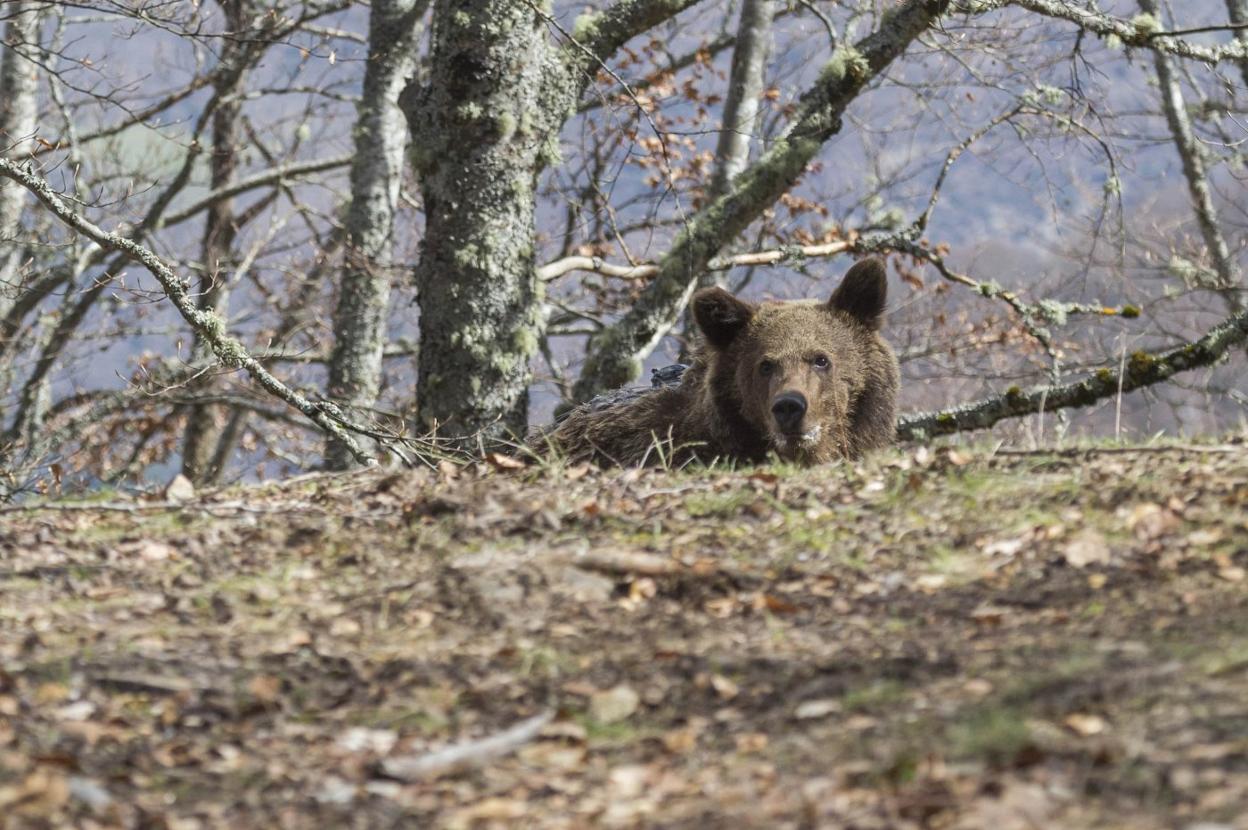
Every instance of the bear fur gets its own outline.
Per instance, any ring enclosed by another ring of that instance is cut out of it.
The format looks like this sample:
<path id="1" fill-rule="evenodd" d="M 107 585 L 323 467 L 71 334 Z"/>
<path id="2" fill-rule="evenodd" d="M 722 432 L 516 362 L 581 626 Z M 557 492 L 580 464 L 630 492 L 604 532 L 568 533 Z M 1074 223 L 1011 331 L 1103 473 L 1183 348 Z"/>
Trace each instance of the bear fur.
<path id="1" fill-rule="evenodd" d="M 865 452 L 894 442 L 899 368 L 893 351 L 879 333 L 886 299 L 886 272 L 881 260 L 869 258 L 854 265 L 827 302 L 805 301 L 746 303 L 720 288 L 707 288 L 694 295 L 691 303 L 693 318 L 701 334 L 692 362 L 675 385 L 599 399 L 574 409 L 550 430 L 535 436 L 530 443 L 536 450 L 561 454 L 570 460 L 625 465 L 723 460 L 756 463 L 773 456 L 805 466 L 859 457 Z"/>

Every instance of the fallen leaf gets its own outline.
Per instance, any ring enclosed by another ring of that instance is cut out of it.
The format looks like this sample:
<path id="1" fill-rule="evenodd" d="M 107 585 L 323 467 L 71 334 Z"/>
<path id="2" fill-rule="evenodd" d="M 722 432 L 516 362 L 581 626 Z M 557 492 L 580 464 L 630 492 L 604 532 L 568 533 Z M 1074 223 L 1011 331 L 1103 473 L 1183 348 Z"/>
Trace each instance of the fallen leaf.
<path id="1" fill-rule="evenodd" d="M 635 764 L 615 767 L 608 774 L 609 787 L 613 798 L 620 799 L 636 798 L 645 790 L 650 776 L 650 771 L 646 766 Z"/>
<path id="2" fill-rule="evenodd" d="M 335 740 L 337 746 L 349 752 L 362 752 L 366 751 L 381 754 L 386 754 L 393 748 L 398 739 L 398 734 L 394 730 L 360 727 L 354 727 L 348 729 Z"/>
<path id="3" fill-rule="evenodd" d="M 489 452 L 484 456 L 489 464 L 499 470 L 516 470 L 525 469 L 526 465 L 522 460 L 497 452 Z"/>
<path id="4" fill-rule="evenodd" d="M 458 811 L 453 815 L 450 822 L 451 826 L 466 826 L 478 822 L 518 820 L 524 818 L 530 808 L 526 800 L 497 797 L 493 797 L 485 799 Z"/>
<path id="5" fill-rule="evenodd" d="M 690 752 L 696 747 L 698 732 L 690 726 L 680 729 L 672 730 L 664 734 L 661 739 L 666 750 L 671 754 L 682 755 Z"/>
<path id="6" fill-rule="evenodd" d="M 998 556 L 1010 558 L 1016 555 L 1023 547 L 1026 540 L 1026 536 L 1020 536 L 1015 538 L 995 540 L 986 544 L 983 549 L 983 553 L 988 556 Z"/>
<path id="7" fill-rule="evenodd" d="M 839 700 L 829 698 L 804 701 L 795 708 L 794 717 L 799 720 L 809 720 L 822 718 L 840 712 L 843 707 Z"/>
<path id="8" fill-rule="evenodd" d="M 1139 540 L 1150 541 L 1174 531 L 1180 525 L 1180 517 L 1173 511 L 1160 505 L 1149 503 L 1142 503 L 1134 506 L 1127 512 L 1126 523 L 1128 527 Z"/>
<path id="9" fill-rule="evenodd" d="M 713 673 L 710 677 L 710 685 L 721 699 L 726 700 L 731 700 L 738 696 L 740 690 L 738 684 L 723 675 Z"/>
<path id="10" fill-rule="evenodd" d="M 777 614 L 788 614 L 795 613 L 799 608 L 792 603 L 770 594 L 760 594 L 754 604 L 755 610 L 765 610 Z"/>
<path id="11" fill-rule="evenodd" d="M 1078 735 L 1085 737 L 1101 734 L 1107 730 L 1108 726 L 1105 720 L 1097 715 L 1091 714 L 1073 713 L 1064 718 L 1063 722 L 1065 726 Z"/>
<path id="12" fill-rule="evenodd" d="M 282 682 L 280 678 L 272 675 L 263 674 L 254 676 L 247 684 L 248 692 L 261 703 L 270 704 L 276 702 L 280 694 Z"/>
<path id="13" fill-rule="evenodd" d="M 156 563 L 177 558 L 178 554 L 175 548 L 163 542 L 146 539 L 140 541 L 121 546 L 118 552 L 126 556 L 134 556 L 145 562 Z"/>
<path id="14" fill-rule="evenodd" d="M 1223 567 L 1218 570 L 1218 576 L 1222 579 L 1229 582 L 1236 583 L 1243 582 L 1246 574 L 1244 567 L 1232 566 Z"/>
<path id="15" fill-rule="evenodd" d="M 979 625 L 988 626 L 996 626 L 1001 624 L 1007 614 L 1009 613 L 1007 609 L 1000 607 L 988 605 L 981 605 L 971 611 L 969 615 L 971 619 Z"/>
<path id="16" fill-rule="evenodd" d="M 361 632 L 361 626 L 359 622 L 353 619 L 345 617 L 341 617 L 334 619 L 330 626 L 329 632 L 331 636 L 340 637 L 349 637 L 357 635 Z"/>
<path id="17" fill-rule="evenodd" d="M 564 470 L 564 476 L 567 480 L 572 481 L 578 480 L 586 475 L 591 471 L 591 467 L 587 464 L 580 464 L 568 468 Z"/>

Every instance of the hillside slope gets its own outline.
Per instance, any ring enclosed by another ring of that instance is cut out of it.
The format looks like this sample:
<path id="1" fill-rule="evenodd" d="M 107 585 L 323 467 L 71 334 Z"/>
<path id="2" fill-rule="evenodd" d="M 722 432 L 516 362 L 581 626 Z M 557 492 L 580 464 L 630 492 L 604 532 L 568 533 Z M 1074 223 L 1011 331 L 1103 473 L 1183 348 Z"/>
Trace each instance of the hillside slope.
<path id="1" fill-rule="evenodd" d="M 0 513 L 0 809 L 13 827 L 668 827 L 1248 828 L 1248 446 L 1111 447 L 1010 455 L 962 450 L 887 452 L 857 467 L 691 472 L 479 469 L 325 476 L 208 494 L 180 506 L 132 502 L 63 503 Z M 441 751 L 463 743 L 463 759 Z"/>

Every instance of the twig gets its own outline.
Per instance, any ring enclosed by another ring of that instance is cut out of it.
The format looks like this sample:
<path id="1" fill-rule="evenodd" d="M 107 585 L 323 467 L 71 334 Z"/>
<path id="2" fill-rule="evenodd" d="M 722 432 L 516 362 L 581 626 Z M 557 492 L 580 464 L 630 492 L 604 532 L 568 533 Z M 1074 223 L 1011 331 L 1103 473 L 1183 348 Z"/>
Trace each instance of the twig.
<path id="1" fill-rule="evenodd" d="M 1152 31 L 1120 18 L 1060 0 L 994 0 L 981 6 L 998 6 L 1013 5 L 1041 15 L 1066 20 L 1087 31 L 1102 37 L 1113 35 L 1128 46 L 1159 50 L 1212 65 L 1225 61 L 1240 61 L 1248 57 L 1248 45 L 1236 41 L 1216 46 L 1205 46 L 1191 43 L 1173 35 L 1186 33 L 1183 29 L 1176 32 Z"/>
<path id="2" fill-rule="evenodd" d="M 1138 351 L 1131 354 L 1125 367 L 1118 371 L 1105 368 L 1083 380 L 1063 385 L 1048 385 L 1024 390 L 1014 387 L 1000 395 L 943 411 L 917 414 L 902 418 L 898 426 L 898 437 L 904 440 L 914 440 L 990 427 L 1002 420 L 1036 413 L 1043 407 L 1051 410 L 1087 406 L 1118 394 L 1120 385 L 1124 393 L 1165 381 L 1177 373 L 1214 364 L 1233 348 L 1248 341 L 1248 311 L 1242 311 L 1224 320 L 1198 340 L 1157 353 Z"/>
<path id="3" fill-rule="evenodd" d="M 327 403 L 314 403 L 279 380 L 248 352 L 241 342 L 228 334 L 220 317 L 197 307 L 185 284 L 162 259 L 143 246 L 100 228 L 71 209 L 45 180 L 7 159 L 0 158 L 0 175 L 13 180 L 34 194 L 61 221 L 91 239 L 103 248 L 123 253 L 142 263 L 157 280 L 167 296 L 181 315 L 204 340 L 223 365 L 244 370 L 264 389 L 296 409 L 345 446 L 360 463 L 370 465 L 377 460 L 359 445 L 343 426 L 345 420 L 336 407 Z"/>
<path id="4" fill-rule="evenodd" d="M 817 245 L 788 245 L 774 249 L 713 258 L 704 266 L 707 271 L 727 270 L 743 266 L 774 265 L 802 259 L 832 256 L 851 250 L 854 244 L 845 240 Z M 660 267 L 659 263 L 646 263 L 629 266 L 610 263 L 598 257 L 580 256 L 569 256 L 549 263 L 537 269 L 539 279 L 550 282 L 573 271 L 585 271 L 622 279 L 644 279 L 658 275 Z"/>
<path id="5" fill-rule="evenodd" d="M 0 505 L 0 514 L 19 513 L 54 512 L 72 513 L 77 512 L 110 512 L 134 514 L 172 510 L 205 513 L 219 517 L 227 513 L 235 513 L 290 516 L 295 514 L 373 520 L 393 518 L 401 514 L 396 510 L 367 513 L 345 513 L 340 510 L 328 510 L 300 502 L 279 502 L 271 507 L 258 506 L 244 501 L 214 502 L 166 501 L 146 502 L 49 502 Z"/>
<path id="6" fill-rule="evenodd" d="M 404 756 L 385 759 L 380 763 L 381 770 L 386 776 L 404 781 L 419 781 L 480 766 L 491 761 L 509 754 L 535 738 L 553 717 L 553 711 L 547 710 L 495 735 L 454 745 L 421 756 Z"/>
<path id="7" fill-rule="evenodd" d="M 345 167 L 354 159 L 353 154 L 349 154 L 301 162 L 296 162 L 277 167 L 237 181 L 209 193 L 191 205 L 158 221 L 161 228 L 181 223 L 215 203 L 219 202 L 253 189 L 283 182 L 302 175 Z"/>
<path id="8" fill-rule="evenodd" d="M 1241 454 L 1248 453 L 1248 447 L 1229 445 L 1206 445 L 1172 444 L 1153 446 L 1081 447 L 1057 449 L 998 449 L 992 455 L 1025 457 L 1036 456 L 1049 456 L 1072 457 L 1096 454 L 1128 454 L 1178 452 L 1187 452 L 1197 454 Z"/>
<path id="9" fill-rule="evenodd" d="M 567 558 L 567 564 L 585 570 L 597 571 L 612 574 L 634 574 L 646 576 L 667 576 L 682 572 L 684 568 L 677 562 L 667 557 L 647 553 L 613 550 L 597 550 Z"/>

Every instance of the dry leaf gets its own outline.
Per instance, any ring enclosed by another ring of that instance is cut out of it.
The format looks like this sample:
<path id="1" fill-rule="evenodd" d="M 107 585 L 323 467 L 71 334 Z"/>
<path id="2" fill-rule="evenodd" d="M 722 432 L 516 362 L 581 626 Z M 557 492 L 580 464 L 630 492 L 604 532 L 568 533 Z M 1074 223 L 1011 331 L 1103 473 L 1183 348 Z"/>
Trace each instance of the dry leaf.
<path id="1" fill-rule="evenodd" d="M 840 712 L 843 707 L 839 700 L 829 698 L 804 701 L 795 708 L 794 717 L 799 720 L 819 719 Z"/>
<path id="2" fill-rule="evenodd" d="M 712 674 L 710 677 L 710 685 L 721 699 L 726 700 L 731 700 L 738 696 L 740 690 L 738 685 L 730 679 L 720 674 Z"/>
<path id="3" fill-rule="evenodd" d="M 1228 582 L 1237 583 L 1244 581 L 1246 573 L 1244 568 L 1232 565 L 1220 568 L 1217 573 L 1220 578 Z"/>
<path id="4" fill-rule="evenodd" d="M 1000 625 L 1003 620 L 1009 613 L 1007 609 L 1000 607 L 988 605 L 981 605 L 970 612 L 970 618 L 978 624 L 985 626 L 995 626 Z"/>
<path id="5" fill-rule="evenodd" d="M 1091 714 L 1073 713 L 1064 718 L 1063 722 L 1070 730 L 1079 735 L 1085 737 L 1101 734 L 1107 730 L 1108 725 L 1104 719 L 1097 715 Z"/>
<path id="6" fill-rule="evenodd" d="M 516 470 L 525 469 L 526 465 L 522 460 L 497 452 L 490 452 L 485 455 L 486 461 L 492 466 L 499 470 Z"/>
<path id="7" fill-rule="evenodd" d="M 1177 529 L 1181 522 L 1180 518 L 1174 511 L 1156 504 L 1144 503 L 1133 506 L 1127 514 L 1126 521 L 1128 527 L 1139 540 L 1150 541 L 1172 532 Z"/>
<path id="8" fill-rule="evenodd" d="M 280 694 L 282 682 L 280 678 L 272 675 L 262 674 L 254 676 L 248 683 L 247 688 L 249 693 L 260 702 L 270 704 L 277 701 Z"/>

